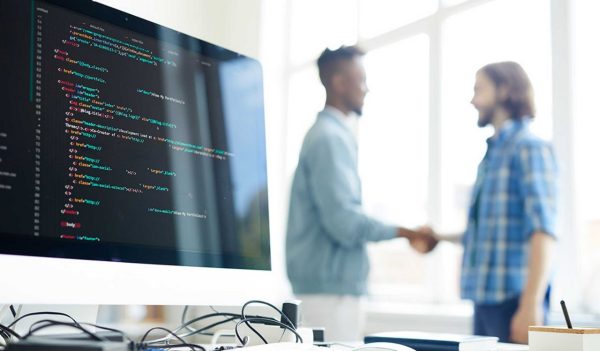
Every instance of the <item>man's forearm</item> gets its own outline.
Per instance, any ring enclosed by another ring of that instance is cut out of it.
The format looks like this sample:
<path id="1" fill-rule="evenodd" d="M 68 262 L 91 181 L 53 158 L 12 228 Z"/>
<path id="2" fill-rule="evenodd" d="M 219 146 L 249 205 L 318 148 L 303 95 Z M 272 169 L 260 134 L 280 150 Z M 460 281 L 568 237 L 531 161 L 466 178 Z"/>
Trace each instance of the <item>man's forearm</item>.
<path id="1" fill-rule="evenodd" d="M 456 244 L 460 244 L 462 243 L 463 233 L 453 233 L 449 234 L 441 234 L 436 237 L 440 240 L 450 242 Z"/>
<path id="2" fill-rule="evenodd" d="M 537 232 L 532 235 L 530 246 L 530 257 L 528 267 L 528 278 L 520 300 L 522 305 L 537 304 L 541 303 L 544 297 L 549 282 L 555 242 L 554 238 L 547 234 L 542 232 Z"/>
<path id="3" fill-rule="evenodd" d="M 413 240 L 415 237 L 419 236 L 419 233 L 417 231 L 402 227 L 398 227 L 396 232 L 396 236 L 399 238 L 405 238 L 409 240 Z"/>

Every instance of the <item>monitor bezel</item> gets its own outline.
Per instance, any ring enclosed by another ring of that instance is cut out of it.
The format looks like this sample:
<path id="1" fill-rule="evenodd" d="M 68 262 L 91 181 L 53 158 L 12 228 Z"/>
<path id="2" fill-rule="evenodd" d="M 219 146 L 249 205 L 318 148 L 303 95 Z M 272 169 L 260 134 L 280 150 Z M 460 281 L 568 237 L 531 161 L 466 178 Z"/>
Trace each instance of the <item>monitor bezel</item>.
<path id="1" fill-rule="evenodd" d="M 195 267 L 142 262 L 123 262 L 97 259 L 85 254 L 72 257 L 57 257 L 48 253 L 42 244 L 33 250 L 24 248 L 24 242 L 19 243 L 13 239 L 15 234 L 3 233 L 0 237 L 0 245 L 7 245 L 0 255 L 0 266 L 10 267 L 3 276 L 5 283 L 0 303 L 45 304 L 160 304 L 164 305 L 203 304 L 216 304 L 229 305 L 240 304 L 252 298 L 261 298 L 277 301 L 287 294 L 288 288 L 279 283 L 284 273 L 272 267 L 273 248 L 270 249 L 269 266 L 260 268 Z M 167 42 L 172 43 L 205 56 L 222 60 L 244 58 L 255 60 L 262 69 L 258 60 L 119 10 L 90 0 L 42 0 L 48 3 Z M 61 246 L 74 244 L 62 241 Z M 266 223 L 266 229 L 270 229 L 270 223 Z M 272 243 L 271 232 L 268 239 Z M 89 243 L 74 243 L 85 245 Z M 31 237 L 36 240 L 41 238 Z"/>

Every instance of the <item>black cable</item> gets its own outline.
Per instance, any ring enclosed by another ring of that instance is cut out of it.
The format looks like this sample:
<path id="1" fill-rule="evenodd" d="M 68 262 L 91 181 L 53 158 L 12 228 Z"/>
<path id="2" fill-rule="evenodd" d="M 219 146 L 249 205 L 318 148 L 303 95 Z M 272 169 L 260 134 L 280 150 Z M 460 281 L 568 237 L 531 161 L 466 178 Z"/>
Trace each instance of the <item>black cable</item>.
<path id="1" fill-rule="evenodd" d="M 0 330 L 2 331 L 2 335 L 4 335 L 8 338 L 10 339 L 10 336 L 13 336 L 17 338 L 18 339 L 22 339 L 22 336 L 17 333 L 10 328 L 1 324 L 0 325 Z"/>
<path id="2" fill-rule="evenodd" d="M 217 317 L 229 317 L 228 319 L 221 321 L 195 331 L 180 336 L 182 337 L 186 337 L 194 335 L 199 334 L 216 326 L 230 322 L 241 318 L 241 315 L 232 313 L 222 313 L 218 312 L 220 313 L 215 313 L 198 317 L 193 319 L 178 327 L 172 332 L 177 333 L 192 324 L 202 320 Z M 171 339 L 167 337 L 159 339 L 149 341 L 149 343 L 157 343 Z"/>
<path id="3" fill-rule="evenodd" d="M 13 305 L 10 305 L 9 308 L 13 316 L 14 319 L 15 317 L 16 319 L 17 313 Z"/>
<path id="4" fill-rule="evenodd" d="M 80 323 L 80 325 L 85 325 L 96 328 L 104 330 L 109 331 L 115 332 L 121 335 L 125 339 L 130 342 L 134 343 L 134 341 L 124 332 L 120 330 L 108 327 L 106 327 L 90 323 Z"/>
<path id="5" fill-rule="evenodd" d="M 204 335 L 213 335 L 211 334 L 204 334 L 200 332 L 189 324 L 196 322 L 194 321 L 186 322 L 186 318 L 188 310 L 190 306 L 186 305 L 183 310 L 181 318 L 181 326 L 177 328 L 177 332 L 183 328 L 194 334 L 186 334 L 186 336 L 191 335 L 199 334 Z M 208 316 L 218 316 L 229 317 L 235 314 L 225 313 L 222 313 L 216 310 L 212 305 L 208 307 L 215 313 L 213 314 L 201 316 L 201 318 Z M 241 317 L 241 315 L 237 314 L 237 316 Z M 231 319 L 227 319 L 227 321 L 231 321 Z"/>
<path id="6" fill-rule="evenodd" d="M 93 340 L 98 341 L 109 341 L 108 339 L 99 336 L 88 330 L 82 326 L 78 322 L 77 324 L 69 322 L 58 321 L 54 320 L 41 320 L 36 322 L 31 325 L 29 333 L 23 336 L 23 341 L 24 340 L 32 336 L 38 331 L 40 330 L 58 326 L 69 327 L 79 330 L 88 336 Z"/>
<path id="7" fill-rule="evenodd" d="M 176 329 L 176 331 L 179 331 L 183 329 L 187 329 L 186 327 L 191 325 L 199 321 L 206 319 L 217 317 L 234 317 L 239 318 L 243 317 L 239 314 L 229 313 L 224 312 L 220 312 L 218 313 L 214 313 L 201 316 L 188 321 L 183 324 Z"/>
<path id="8" fill-rule="evenodd" d="M 178 335 L 174 332 L 166 328 L 162 327 L 153 327 L 146 332 L 141 339 L 138 346 L 142 349 L 148 348 L 149 343 L 145 343 L 146 339 L 152 331 L 158 330 L 163 331 L 173 336 L 182 343 L 181 344 L 171 345 L 163 345 L 159 346 L 162 348 L 185 347 L 189 347 L 193 349 L 199 349 L 203 351 L 206 351 L 206 349 L 199 345 L 188 343 Z"/>
<path id="9" fill-rule="evenodd" d="M 268 343 L 261 333 L 260 333 L 254 328 L 253 328 L 249 322 L 246 322 L 245 325 L 256 335 L 262 340 L 264 344 L 268 344 Z M 254 303 L 255 300 L 251 300 L 244 304 L 241 309 L 242 319 L 247 319 L 247 317 L 245 314 L 245 308 L 250 304 Z M 246 341 L 248 340 L 246 339 L 245 339 Z"/>
<path id="10" fill-rule="evenodd" d="M 236 325 L 234 330 L 237 338 L 244 347 L 248 341 L 248 337 L 245 337 L 242 339 L 239 333 L 239 326 L 243 324 L 249 324 L 247 323 L 257 322 L 268 323 L 273 325 L 277 325 L 292 332 L 296 337 L 296 342 L 303 343 L 303 340 L 299 333 L 292 327 L 290 326 L 275 320 L 271 318 L 257 317 L 253 317 L 249 318 L 246 318 L 239 321 Z M 269 344 L 258 332 L 257 334 L 265 344 Z"/>
<path id="11" fill-rule="evenodd" d="M 67 318 L 71 320 L 75 325 L 79 325 L 79 324 L 74 318 L 69 315 L 65 313 L 57 312 L 46 311 L 44 312 L 34 312 L 26 314 L 16 319 L 10 324 L 9 323 L 8 328 L 12 328 L 13 327 L 20 321 L 28 317 L 29 317 L 37 315 L 53 315 L 62 316 Z"/>
<path id="12" fill-rule="evenodd" d="M 181 320 L 181 325 L 187 324 L 186 323 L 186 317 L 187 313 L 189 306 L 190 305 L 186 305 L 183 310 Z M 193 332 L 194 332 L 197 330 L 192 327 L 188 325 L 186 325 L 185 328 L 187 330 Z"/>
<path id="13" fill-rule="evenodd" d="M 264 337 L 263 337 L 261 333 L 256 330 L 249 322 L 245 322 L 245 325 L 256 335 L 262 340 L 264 344 L 268 344 L 268 343 Z M 244 318 L 241 320 L 245 320 L 248 318 Z"/>
<path id="14" fill-rule="evenodd" d="M 244 346 L 247 341 L 247 337 L 242 340 L 240 340 L 240 338 L 238 334 L 238 325 L 243 323 L 244 324 L 256 335 L 262 340 L 264 344 L 268 344 L 267 340 L 263 337 L 261 333 L 251 326 L 250 321 L 248 321 L 248 318 L 243 318 L 237 325 L 236 323 L 235 331 L 238 338 L 243 344 Z"/>
<path id="15" fill-rule="evenodd" d="M 214 323 L 196 330 L 196 331 L 187 333 L 182 335 L 178 334 L 182 338 L 188 337 L 199 334 L 200 335 L 205 335 L 212 336 L 212 333 L 204 333 L 204 331 L 209 330 L 217 326 L 231 322 L 232 322 L 241 318 L 235 317 L 229 317 L 231 318 Z M 169 337 L 153 340 L 146 342 L 149 344 L 154 344 L 166 341 L 170 339 Z M 176 329 L 172 332 L 176 333 L 185 328 L 181 326 Z"/>
<path id="16" fill-rule="evenodd" d="M 241 315 L 242 313 L 242 319 L 247 319 L 247 316 L 245 314 L 245 310 L 249 305 L 254 304 L 259 304 L 267 306 L 278 312 L 283 319 L 288 322 L 288 325 L 291 326 L 295 333 L 295 328 L 293 328 L 294 324 L 291 321 L 280 309 L 273 305 L 267 302 L 258 300 L 251 300 L 247 302 L 242 306 Z M 264 337 L 253 327 L 247 322 L 244 324 L 266 344 L 268 343 Z M 275 320 L 276 323 L 274 325 L 282 325 L 279 321 Z M 273 325 L 273 322 L 265 324 L 269 325 Z"/>
<path id="17" fill-rule="evenodd" d="M 228 319 L 224 320 L 223 323 L 218 323 L 220 324 L 213 325 L 213 327 L 237 319 L 242 319 L 242 315 L 240 314 L 224 312 L 220 312 L 216 311 L 216 313 L 207 314 L 190 320 L 181 325 L 173 331 L 178 332 L 193 324 L 202 320 L 217 317 L 228 317 Z M 253 315 L 247 316 L 247 318 L 253 317 L 260 318 L 268 318 L 263 316 Z M 202 330 L 206 330 L 208 328 L 203 326 Z M 184 334 L 187 336 L 195 334 Z M 272 320 L 277 321 L 276 318 Z"/>
<path id="18" fill-rule="evenodd" d="M 146 344 L 153 345 L 170 340 L 174 337 L 184 338 L 199 334 L 202 335 L 213 335 L 205 332 L 217 326 L 238 320 L 245 320 L 244 324 L 266 344 L 269 342 L 249 323 L 271 325 L 278 326 L 284 329 L 284 334 L 286 330 L 291 330 L 296 336 L 296 341 L 303 339 L 296 332 L 290 319 L 279 309 L 273 305 L 267 302 L 256 300 L 251 300 L 242 306 L 241 314 L 223 312 L 219 312 L 211 306 L 211 308 L 215 313 L 205 315 L 186 321 L 189 306 L 185 305 L 181 318 L 182 324 L 173 331 L 169 331 L 170 336 L 148 341 Z M 287 327 L 277 319 L 271 317 L 257 316 L 253 316 L 246 315 L 246 308 L 252 304 L 261 304 L 269 307 L 277 312 L 285 322 L 290 323 Z M 216 317 L 225 317 L 226 319 L 198 329 L 192 327 L 193 323 Z M 189 332 L 182 334 L 177 334 L 184 329 Z M 244 342 L 236 333 L 240 342 Z M 144 341 L 149 336 L 145 335 Z M 236 329 L 240 326 L 238 322 Z"/>
<path id="19" fill-rule="evenodd" d="M 17 340 L 21 340 L 21 336 L 17 333 L 9 328 L 1 324 L 0 325 L 0 336 L 2 339 L 4 343 L 4 345 L 0 345 L 0 350 L 3 350 L 12 340 L 13 335 Z"/>
<path id="20" fill-rule="evenodd" d="M 140 344 L 144 344 L 146 340 L 150 333 L 156 330 L 164 331 L 165 332 L 170 335 L 174 336 L 175 338 L 179 340 L 183 343 L 185 342 L 181 337 L 174 332 L 166 328 L 162 327 L 154 327 L 150 329 L 146 331 L 146 332 L 143 336 L 140 341 Z"/>
<path id="21" fill-rule="evenodd" d="M 225 323 L 231 322 L 236 319 L 240 319 L 243 317 L 239 314 L 222 312 L 218 312 L 216 313 L 210 314 L 198 317 L 189 321 L 175 329 L 174 332 L 178 332 L 185 328 L 185 327 L 202 320 L 217 317 L 229 317 L 229 318 L 198 330 L 195 332 L 186 334 L 183 336 L 188 336 L 196 334 L 200 332 Z M 251 315 L 246 317 L 267 318 L 271 317 L 267 317 Z M 278 320 L 272 319 L 276 322 Z"/>
<path id="22" fill-rule="evenodd" d="M 51 320 L 41 320 L 36 322 L 31 326 L 30 330 L 27 334 L 22 337 L 22 340 L 25 340 L 33 335 L 38 331 L 44 329 L 52 327 L 61 326 L 71 327 L 77 329 L 81 331 L 92 339 L 96 341 L 109 341 L 106 339 L 98 336 L 83 327 L 78 323 L 74 323 L 66 322 Z M 46 324 L 35 327 L 36 325 L 44 323 Z"/>
<path id="23" fill-rule="evenodd" d="M 212 305 L 209 305 L 209 308 L 215 313 L 220 314 L 221 312 L 216 310 Z M 210 335 L 214 336 L 214 333 L 208 333 L 206 334 L 212 334 Z M 229 321 L 231 321 L 231 319 L 226 319 Z M 223 324 L 225 324 L 224 322 Z"/>
<path id="24" fill-rule="evenodd" d="M 193 332 L 189 332 L 185 334 L 181 335 L 177 334 L 182 338 L 184 338 L 199 334 L 202 335 L 207 335 L 211 336 L 214 334 L 206 333 L 202 333 L 206 330 L 209 330 L 217 326 L 231 322 L 232 322 L 240 318 L 233 317 L 228 318 L 230 319 L 223 320 L 204 327 Z M 169 336 L 164 338 L 149 341 L 146 343 L 151 345 L 160 343 L 166 341 L 170 340 Z M 184 328 L 180 327 L 174 331 L 175 333 Z"/>
<path id="25" fill-rule="evenodd" d="M 163 345 L 160 346 L 161 349 L 167 349 L 184 347 L 188 347 L 193 350 L 197 348 L 203 351 L 207 351 L 206 350 L 203 346 L 196 344 L 189 343 L 185 343 L 183 344 Z"/>
<path id="26" fill-rule="evenodd" d="M 242 310 L 241 312 L 242 318 L 244 318 L 249 317 L 245 315 L 245 310 L 249 305 L 254 304 L 260 304 L 265 305 L 271 308 L 277 312 L 284 319 L 288 322 L 290 326 L 294 325 L 287 315 L 280 310 L 280 309 L 273 305 L 267 302 L 258 300 L 252 300 L 247 302 L 242 306 Z"/>
<path id="27" fill-rule="evenodd" d="M 4 326 L 0 324 L 0 337 L 1 337 L 5 340 L 9 338 L 10 338 L 10 334 L 5 330 L 9 328 L 7 328 Z"/>
<path id="28" fill-rule="evenodd" d="M 194 331 L 180 336 L 183 337 L 187 337 L 192 336 L 197 334 L 204 335 L 208 335 L 202 333 L 206 330 L 209 330 L 217 326 L 231 322 L 232 322 L 241 318 L 233 317 L 228 318 L 230 319 L 223 320 L 212 324 L 202 328 Z"/>

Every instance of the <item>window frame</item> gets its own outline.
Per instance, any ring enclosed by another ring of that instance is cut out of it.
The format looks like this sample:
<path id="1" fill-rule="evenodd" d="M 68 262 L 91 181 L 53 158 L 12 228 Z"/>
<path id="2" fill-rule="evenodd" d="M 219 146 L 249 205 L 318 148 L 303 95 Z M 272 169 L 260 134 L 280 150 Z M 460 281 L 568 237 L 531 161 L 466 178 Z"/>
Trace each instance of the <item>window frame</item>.
<path id="1" fill-rule="evenodd" d="M 577 193 L 565 189 L 575 189 L 574 134 L 572 89 L 573 35 L 572 2 L 568 0 L 548 0 L 550 8 L 552 87 L 552 118 L 553 124 L 552 139 L 557 153 L 557 157 L 561 162 L 561 175 L 558 186 L 563 189 L 559 208 L 558 233 L 570 233 L 575 236 L 574 240 L 561 240 L 560 268 L 555 276 L 555 295 L 569 300 L 575 311 L 582 304 L 579 283 L 573 288 L 573 280 L 571 272 L 577 271 L 577 261 L 568 257 L 576 257 L 578 243 L 581 238 L 581 221 L 577 215 L 576 206 L 578 202 Z M 445 5 L 443 0 L 439 0 L 437 9 L 433 14 L 374 37 L 362 38 L 358 29 L 360 24 L 360 12 L 356 18 L 357 44 L 367 52 L 393 44 L 416 35 L 423 34 L 429 37 L 429 124 L 428 137 L 429 143 L 428 158 L 429 168 L 427 201 L 429 221 L 434 226 L 442 220 L 442 174 L 438 171 L 442 165 L 442 122 L 442 57 L 443 53 L 442 32 L 443 24 L 447 18 L 497 0 L 468 0 L 452 5 Z M 291 76 L 313 66 L 315 59 L 295 64 L 290 56 L 290 43 L 285 47 L 287 60 L 284 65 L 284 84 L 288 90 Z M 433 303 L 445 301 L 443 280 L 434 278 L 430 287 L 433 291 Z M 437 255 L 431 265 L 438 266 L 444 262 L 443 256 Z M 359 0 L 348 1 L 348 6 L 355 6 L 358 13 Z M 283 103 L 284 111 L 288 111 L 289 100 L 286 94 Z M 288 185 L 291 183 L 290 169 L 284 172 Z M 289 158 L 296 159 L 297 155 L 286 155 L 286 164 L 290 165 Z M 287 9 L 292 8 L 292 2 L 297 0 L 287 0 Z M 290 133 L 286 123 L 284 133 Z"/>

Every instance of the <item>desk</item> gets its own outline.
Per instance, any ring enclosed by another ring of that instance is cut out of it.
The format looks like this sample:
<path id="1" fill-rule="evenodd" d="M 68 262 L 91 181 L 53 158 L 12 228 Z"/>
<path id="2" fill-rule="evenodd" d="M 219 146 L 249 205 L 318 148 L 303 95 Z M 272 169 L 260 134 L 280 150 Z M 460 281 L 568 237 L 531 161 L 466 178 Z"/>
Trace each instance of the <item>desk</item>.
<path id="1" fill-rule="evenodd" d="M 529 347 L 526 345 L 517 344 L 499 343 L 498 346 L 497 351 L 528 351 Z M 338 351 L 346 351 L 351 350 L 348 346 L 357 347 L 362 344 L 352 343 L 340 343 L 331 345 L 331 350 Z"/>
<path id="2" fill-rule="evenodd" d="M 528 345 L 513 344 L 499 343 L 498 346 L 498 351 L 528 351 L 529 349 Z"/>

